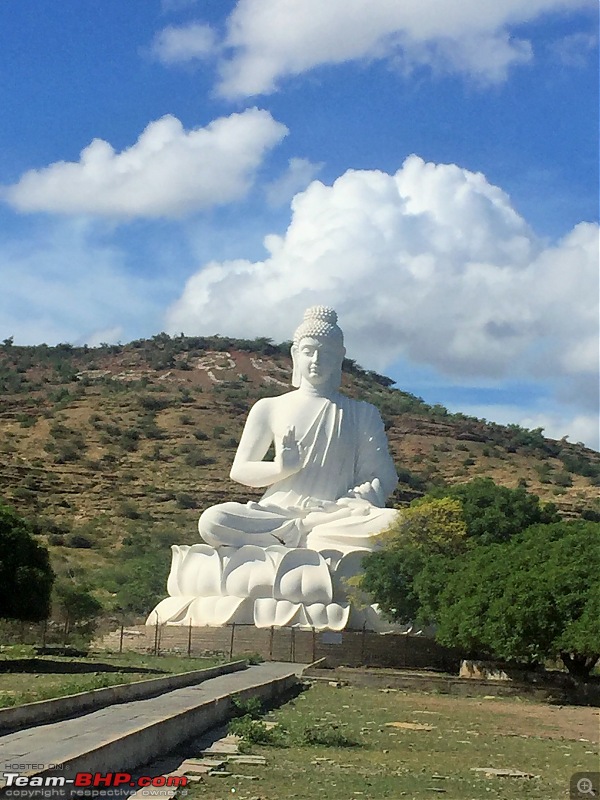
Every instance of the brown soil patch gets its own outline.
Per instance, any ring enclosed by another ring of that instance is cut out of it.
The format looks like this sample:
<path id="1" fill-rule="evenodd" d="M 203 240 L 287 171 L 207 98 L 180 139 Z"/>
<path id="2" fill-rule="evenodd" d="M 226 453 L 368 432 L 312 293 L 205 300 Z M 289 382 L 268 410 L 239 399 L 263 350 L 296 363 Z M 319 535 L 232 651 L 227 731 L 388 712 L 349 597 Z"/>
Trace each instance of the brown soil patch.
<path id="1" fill-rule="evenodd" d="M 487 732 L 505 736 L 516 736 L 533 737 L 549 739 L 584 740 L 597 743 L 600 737 L 600 710 L 596 708 L 576 706 L 556 706 L 526 701 L 491 699 L 460 698 L 464 709 L 471 708 L 473 712 L 473 717 L 477 718 L 488 712 L 486 726 Z M 419 701 L 419 708 L 451 717 L 456 708 L 456 697 L 435 697 L 429 696 Z"/>

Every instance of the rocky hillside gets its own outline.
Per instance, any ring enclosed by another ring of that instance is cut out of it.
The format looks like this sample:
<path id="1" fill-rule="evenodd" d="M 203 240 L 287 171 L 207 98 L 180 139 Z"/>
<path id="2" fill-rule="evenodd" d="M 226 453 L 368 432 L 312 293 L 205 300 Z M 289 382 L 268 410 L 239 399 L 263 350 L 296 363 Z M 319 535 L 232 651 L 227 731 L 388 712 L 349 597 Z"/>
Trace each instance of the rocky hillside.
<path id="1" fill-rule="evenodd" d="M 274 346 L 269 340 L 244 341 L 221 338 L 172 338 L 164 334 L 125 345 L 75 348 L 70 345 L 19 347 L 6 340 L 0 349 L 0 496 L 34 520 L 39 534 L 50 544 L 56 571 L 77 574 L 101 569 L 117 557 L 133 531 L 143 541 L 166 546 L 172 542 L 191 543 L 197 540 L 196 523 L 200 509 L 226 499 L 248 500 L 253 492 L 229 481 L 228 472 L 248 409 L 257 398 L 290 390 L 289 345 Z M 545 439 L 540 432 L 496 425 L 449 412 L 393 387 L 390 380 L 347 361 L 342 388 L 349 395 L 375 403 L 382 412 L 401 481 L 393 502 L 404 505 L 432 484 L 463 482 L 483 474 L 508 487 L 523 482 L 544 500 L 554 502 L 564 515 L 600 518 L 597 487 L 600 483 L 600 455 L 579 445 Z"/>

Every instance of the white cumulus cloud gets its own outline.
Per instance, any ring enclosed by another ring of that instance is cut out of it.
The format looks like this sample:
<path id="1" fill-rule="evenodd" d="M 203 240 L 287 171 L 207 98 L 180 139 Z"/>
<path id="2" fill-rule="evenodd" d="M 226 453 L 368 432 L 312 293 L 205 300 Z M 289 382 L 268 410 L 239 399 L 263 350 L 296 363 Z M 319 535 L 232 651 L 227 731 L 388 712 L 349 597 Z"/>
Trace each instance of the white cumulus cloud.
<path id="1" fill-rule="evenodd" d="M 577 385 L 578 403 L 597 403 L 598 327 L 598 226 L 584 222 L 552 246 L 539 241 L 502 190 L 488 182 L 485 177 L 453 165 L 435 165 L 412 155 L 394 175 L 376 171 L 346 171 L 331 187 L 315 181 L 292 201 L 292 220 L 284 236 L 269 235 L 264 241 L 270 256 L 258 263 L 245 260 L 207 264 L 189 279 L 179 300 L 168 310 L 167 329 L 190 334 L 215 333 L 246 337 L 269 335 L 278 341 L 289 338 L 305 307 L 319 302 L 334 306 L 346 333 L 349 356 L 381 370 L 401 357 L 457 379 L 502 379 L 506 377 L 553 382 L 565 396 Z"/>
<path id="2" fill-rule="evenodd" d="M 150 123 L 131 147 L 118 153 L 104 140 L 96 139 L 82 151 L 78 162 L 57 162 L 47 167 L 26 172 L 16 184 L 4 189 L 4 198 L 18 211 L 43 211 L 51 213 L 100 215 L 115 218 L 135 218 L 180 217 L 192 212 L 232 202 L 245 195 L 267 151 L 277 145 L 287 133 L 287 128 L 273 119 L 269 112 L 254 108 L 211 121 L 207 126 L 186 131 L 178 119 L 169 115 Z"/>
<path id="3" fill-rule="evenodd" d="M 194 60 L 203 60 L 217 52 L 217 36 L 213 29 L 208 25 L 200 23 L 191 23 L 183 26 L 167 26 L 156 35 L 151 46 L 151 53 L 160 62 L 166 64 L 172 64 Z"/>
<path id="4" fill-rule="evenodd" d="M 337 64 L 355 60 L 398 59 L 404 68 L 422 64 L 471 75 L 483 83 L 502 81 L 512 65 L 529 61 L 532 57 L 531 44 L 510 32 L 513 26 L 531 21 L 548 12 L 571 12 L 580 8 L 593 7 L 590 0 L 460 0 L 303 0 L 239 0 L 228 20 L 228 29 L 224 44 L 231 54 L 221 65 L 221 78 L 218 89 L 223 96 L 231 98 L 274 92 L 282 78 L 301 74 L 320 65 Z"/>
<path id="5" fill-rule="evenodd" d="M 289 203 L 296 194 L 306 188 L 309 183 L 316 177 L 323 167 L 323 163 L 315 164 L 308 159 L 294 157 L 289 160 L 287 170 L 266 186 L 266 201 L 273 207 L 280 206 Z"/>

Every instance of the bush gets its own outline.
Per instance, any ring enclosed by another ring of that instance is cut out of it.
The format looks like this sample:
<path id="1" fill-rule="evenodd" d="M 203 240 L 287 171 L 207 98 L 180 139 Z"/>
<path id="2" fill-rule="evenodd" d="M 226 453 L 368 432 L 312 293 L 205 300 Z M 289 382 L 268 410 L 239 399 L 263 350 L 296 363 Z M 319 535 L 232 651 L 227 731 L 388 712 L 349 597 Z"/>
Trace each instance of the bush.
<path id="1" fill-rule="evenodd" d="M 125 501 L 120 504 L 119 509 L 119 515 L 130 519 L 140 519 L 142 516 L 142 514 L 132 501 Z"/>
<path id="2" fill-rule="evenodd" d="M 66 441 L 58 445 L 54 461 L 58 464 L 71 463 L 79 460 L 82 456 L 82 447 L 76 442 L 72 442 Z"/>
<path id="3" fill-rule="evenodd" d="M 302 745 L 328 747 L 343 748 L 356 747 L 361 746 L 359 742 L 343 733 L 340 729 L 333 725 L 321 725 L 317 724 L 305 728 L 300 732 L 299 743 Z"/>
<path id="4" fill-rule="evenodd" d="M 140 436 L 140 432 L 135 429 L 128 429 L 121 434 L 119 445 L 127 452 L 133 452 L 137 450 Z"/>
<path id="5" fill-rule="evenodd" d="M 176 499 L 178 507 L 184 509 L 192 509 L 197 507 L 197 502 L 195 498 L 190 495 L 186 493 L 180 493 L 176 495 Z"/>
<path id="6" fill-rule="evenodd" d="M 159 411 L 168 407 L 171 403 L 170 397 L 158 395 L 142 395 L 139 399 L 140 406 L 146 411 Z"/>
<path id="7" fill-rule="evenodd" d="M 159 440 L 164 438 L 165 434 L 164 430 L 157 425 L 153 422 L 144 422 L 141 428 L 143 435 L 148 439 Z"/>
<path id="8" fill-rule="evenodd" d="M 570 487 L 573 485 L 573 481 L 569 473 L 565 471 L 561 471 L 563 472 L 556 473 L 553 481 L 556 486 L 563 487 Z"/>
<path id="9" fill-rule="evenodd" d="M 253 719 L 259 719 L 263 713 L 263 706 L 261 700 L 257 697 L 250 697 L 246 699 L 243 699 L 237 696 L 232 697 L 232 702 L 236 715 L 241 717 L 245 716 L 249 716 Z"/>
<path id="10" fill-rule="evenodd" d="M 203 466 L 215 463 L 215 459 L 210 456 L 206 456 L 200 451 L 196 450 L 192 450 L 186 454 L 185 459 L 185 463 L 187 466 L 196 467 Z"/>
<path id="11" fill-rule="evenodd" d="M 81 534 L 73 533 L 67 536 L 64 541 L 65 546 L 78 549 L 88 549 L 93 548 L 93 542 L 87 537 Z"/>
<path id="12" fill-rule="evenodd" d="M 279 746 L 286 746 L 284 732 L 275 728 L 267 728 L 263 722 L 254 719 L 249 714 L 244 716 L 231 720 L 228 726 L 228 732 L 233 735 L 238 736 L 248 745 Z"/>

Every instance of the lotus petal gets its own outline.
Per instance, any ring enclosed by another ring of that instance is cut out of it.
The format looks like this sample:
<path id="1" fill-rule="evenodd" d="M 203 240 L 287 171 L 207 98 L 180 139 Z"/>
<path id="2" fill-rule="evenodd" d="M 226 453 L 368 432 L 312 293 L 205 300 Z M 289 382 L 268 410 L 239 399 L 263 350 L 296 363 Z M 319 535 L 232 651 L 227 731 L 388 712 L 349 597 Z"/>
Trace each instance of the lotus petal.
<path id="1" fill-rule="evenodd" d="M 241 597 L 272 597 L 275 569 L 272 559 L 267 556 L 264 548 L 252 545 L 246 545 L 238 549 L 236 553 L 232 555 L 224 569 L 222 583 L 224 595 L 231 595 Z"/>
<path id="2" fill-rule="evenodd" d="M 305 616 L 299 614 L 302 609 L 302 605 L 283 600 L 276 600 L 272 598 L 260 598 L 255 601 L 254 606 L 254 624 L 257 628 L 280 627 L 287 627 L 298 623 L 301 616 L 305 618 Z"/>
<path id="3" fill-rule="evenodd" d="M 221 595 L 221 561 L 218 553 L 213 547 L 203 544 L 195 544 L 187 549 L 178 571 L 178 587 L 182 594 L 189 596 L 202 597 Z"/>
<path id="4" fill-rule="evenodd" d="M 189 607 L 185 622 L 194 626 L 203 626 L 220 627 L 232 623 L 253 624 L 253 602 L 250 598 L 213 596 L 195 598 Z"/>
<path id="5" fill-rule="evenodd" d="M 151 626 L 167 624 L 182 624 L 186 616 L 186 612 L 189 606 L 194 601 L 193 597 L 176 596 L 178 597 L 168 597 L 161 601 L 149 615 L 146 621 L 146 625 Z"/>
<path id="6" fill-rule="evenodd" d="M 333 589 L 328 568 L 324 559 L 315 551 L 297 548 L 290 550 L 282 559 L 278 567 L 274 587 L 273 596 L 277 599 L 306 604 L 317 603 L 331 603 L 333 595 Z"/>
<path id="7" fill-rule="evenodd" d="M 350 608 L 349 604 L 342 605 L 337 603 L 331 603 L 327 604 L 315 603 L 306 607 L 306 614 L 310 625 L 318 630 L 328 630 L 339 631 L 344 629 L 347 625 L 350 612 Z"/>
<path id="8" fill-rule="evenodd" d="M 172 560 L 170 572 L 167 582 L 167 592 L 169 596 L 174 597 L 181 596 L 183 593 L 179 586 L 179 571 L 185 555 L 189 549 L 189 546 L 185 545 L 181 546 L 176 545 L 172 545 L 171 549 L 172 553 Z"/>

